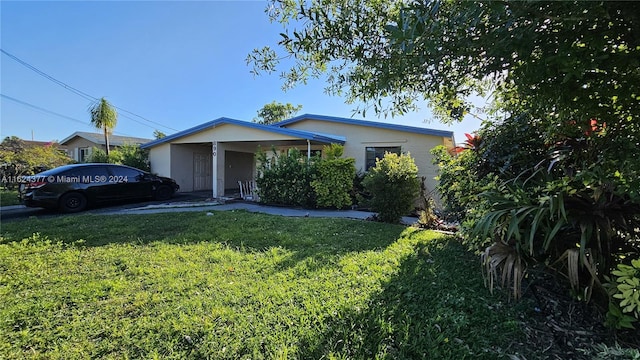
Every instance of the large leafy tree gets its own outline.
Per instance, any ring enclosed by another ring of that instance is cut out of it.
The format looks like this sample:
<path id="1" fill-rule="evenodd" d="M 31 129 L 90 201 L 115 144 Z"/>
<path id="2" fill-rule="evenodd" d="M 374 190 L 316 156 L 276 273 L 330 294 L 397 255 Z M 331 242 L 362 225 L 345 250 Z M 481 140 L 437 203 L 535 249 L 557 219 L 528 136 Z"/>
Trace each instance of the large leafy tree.
<path id="1" fill-rule="evenodd" d="M 89 111 L 91 115 L 91 119 L 90 121 L 93 126 L 103 131 L 105 139 L 105 149 L 107 156 L 110 150 L 108 136 L 114 129 L 117 123 L 117 111 L 104 97 L 99 100 L 90 106 Z"/>
<path id="2" fill-rule="evenodd" d="M 258 116 L 252 121 L 262 124 L 270 124 L 278 122 L 286 119 L 295 115 L 298 111 L 302 109 L 302 105 L 295 106 L 290 103 L 285 104 L 274 101 L 273 102 L 266 104 L 258 111 Z"/>
<path id="3" fill-rule="evenodd" d="M 554 117 L 560 125 L 581 119 L 599 118 L 623 126 L 637 127 L 640 101 L 640 2 L 537 1 L 490 2 L 458 1 L 331 0 L 319 2 L 272 0 L 267 12 L 270 18 L 285 25 L 277 51 L 269 47 L 254 50 L 247 58 L 256 73 L 277 71 L 280 60 L 290 58 L 289 66 L 282 74 L 285 88 L 304 82 L 310 77 L 326 76 L 328 93 L 346 96 L 347 101 L 362 101 L 379 112 L 403 113 L 411 110 L 426 98 L 445 120 L 460 120 L 472 107 L 467 99 L 470 94 L 491 92 L 497 108 L 511 112 L 528 112 L 537 117 Z"/>

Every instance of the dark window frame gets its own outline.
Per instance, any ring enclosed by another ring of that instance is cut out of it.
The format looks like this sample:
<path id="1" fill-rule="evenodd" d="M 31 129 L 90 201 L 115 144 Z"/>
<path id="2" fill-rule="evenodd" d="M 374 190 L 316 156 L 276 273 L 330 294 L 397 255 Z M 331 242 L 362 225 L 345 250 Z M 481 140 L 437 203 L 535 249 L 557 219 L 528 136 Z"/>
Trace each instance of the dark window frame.
<path id="1" fill-rule="evenodd" d="M 375 166 L 376 162 L 376 159 L 382 159 L 386 152 L 394 153 L 399 155 L 402 154 L 402 146 L 370 147 L 365 147 L 365 171 L 367 171 L 371 168 Z"/>

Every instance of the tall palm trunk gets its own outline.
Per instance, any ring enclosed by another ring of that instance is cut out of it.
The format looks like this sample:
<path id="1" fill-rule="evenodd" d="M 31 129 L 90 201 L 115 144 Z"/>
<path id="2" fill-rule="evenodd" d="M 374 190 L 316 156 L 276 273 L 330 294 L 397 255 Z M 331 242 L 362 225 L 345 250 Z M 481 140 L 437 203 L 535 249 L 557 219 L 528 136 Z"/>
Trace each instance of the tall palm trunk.
<path id="1" fill-rule="evenodd" d="M 106 149 L 105 150 L 107 156 L 108 156 L 110 152 L 110 148 L 108 136 L 108 129 L 105 125 L 103 128 L 104 132 L 105 144 Z"/>

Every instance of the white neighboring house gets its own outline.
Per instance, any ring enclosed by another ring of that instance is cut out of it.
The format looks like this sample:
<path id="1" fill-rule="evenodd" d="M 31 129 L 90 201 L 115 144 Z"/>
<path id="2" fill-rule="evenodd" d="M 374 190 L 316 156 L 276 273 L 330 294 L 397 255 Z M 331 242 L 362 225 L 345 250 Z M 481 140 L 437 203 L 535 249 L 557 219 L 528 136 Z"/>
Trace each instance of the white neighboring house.
<path id="1" fill-rule="evenodd" d="M 226 118 L 220 118 L 142 145 L 142 149 L 148 149 L 152 172 L 175 179 L 180 186 L 180 191 L 211 191 L 214 198 L 223 197 L 226 192 L 238 192 L 238 181 L 255 180 L 257 172 L 255 154 L 259 148 L 268 151 L 274 146 L 279 152 L 294 147 L 307 154 L 313 154 L 321 151 L 324 145 L 336 143 L 344 146 L 344 157 L 354 157 L 357 171 L 365 171 L 375 164 L 375 159 L 383 156 L 385 151 L 400 153 L 410 153 L 419 169 L 419 176 L 425 176 L 428 190 L 435 189 L 437 169 L 432 163 L 431 149 L 441 144 L 451 149 L 454 145 L 453 132 L 379 122 L 317 115 L 305 114 L 271 125 L 266 125 Z"/>
<path id="2" fill-rule="evenodd" d="M 68 155 L 74 160 L 78 162 L 85 162 L 88 157 L 91 153 L 93 147 L 106 150 L 104 135 L 103 133 L 79 132 L 78 130 L 58 143 L 65 147 Z M 109 135 L 109 148 L 112 150 L 120 146 L 127 144 L 131 144 L 138 145 L 150 142 L 153 139 L 144 138 L 130 137 L 114 135 Z"/>

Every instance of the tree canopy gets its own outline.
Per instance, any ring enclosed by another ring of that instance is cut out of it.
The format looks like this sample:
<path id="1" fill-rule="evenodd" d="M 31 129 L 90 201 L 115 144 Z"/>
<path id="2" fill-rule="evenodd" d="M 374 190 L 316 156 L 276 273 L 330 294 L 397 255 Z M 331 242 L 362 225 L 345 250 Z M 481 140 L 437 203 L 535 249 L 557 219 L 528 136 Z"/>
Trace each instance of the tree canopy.
<path id="1" fill-rule="evenodd" d="M 25 175 L 32 175 L 45 170 L 71 163 L 73 160 L 62 151 L 57 148 L 55 141 L 45 145 L 38 145 L 28 144 L 16 136 L 4 137 L 0 145 L 0 174 L 3 177 L 13 177 Z M 5 186 L 14 184 L 3 183 Z"/>
<path id="2" fill-rule="evenodd" d="M 285 25 L 277 51 L 269 47 L 254 50 L 247 58 L 255 73 L 278 71 L 280 59 L 291 58 L 294 64 L 282 73 L 285 88 L 304 82 L 310 77 L 327 77 L 327 93 L 345 96 L 348 102 L 361 101 L 372 108 L 377 112 L 401 114 L 412 110 L 424 100 L 428 101 L 444 121 L 459 120 L 473 108 L 467 97 L 475 93 L 492 95 L 493 109 L 514 113 L 526 112 L 536 117 L 553 117 L 560 125 L 572 121 L 595 119 L 637 128 L 640 97 L 640 2 L 545 1 L 483 2 L 434 0 L 430 1 L 356 0 L 349 1 L 337 0 L 319 2 L 272 0 L 267 10 L 269 18 Z"/>
<path id="3" fill-rule="evenodd" d="M 252 121 L 262 124 L 270 124 L 278 122 L 286 119 L 295 115 L 298 111 L 302 109 L 302 105 L 295 106 L 290 103 L 285 104 L 274 101 L 270 103 L 265 105 L 258 111 L 258 116 Z"/>
<path id="4" fill-rule="evenodd" d="M 166 135 L 165 133 L 161 131 L 156 129 L 153 133 L 154 139 L 161 139 L 165 137 L 166 137 Z"/>

